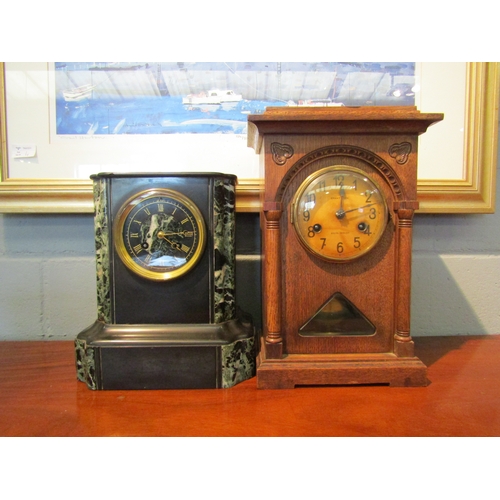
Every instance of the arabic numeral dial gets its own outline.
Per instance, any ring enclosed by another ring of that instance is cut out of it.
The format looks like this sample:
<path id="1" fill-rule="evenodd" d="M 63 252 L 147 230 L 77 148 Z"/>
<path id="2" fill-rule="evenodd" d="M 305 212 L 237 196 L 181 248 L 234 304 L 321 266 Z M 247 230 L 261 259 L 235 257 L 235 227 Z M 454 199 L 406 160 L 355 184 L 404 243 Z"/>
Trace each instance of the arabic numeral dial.
<path id="1" fill-rule="evenodd" d="M 292 223 L 299 241 L 306 251 L 325 260 L 342 262 L 361 257 L 376 247 L 384 233 L 388 218 L 388 208 L 384 192 L 373 177 L 361 169 L 344 165 L 336 165 L 318 170 L 303 181 L 295 193 L 292 204 Z"/>

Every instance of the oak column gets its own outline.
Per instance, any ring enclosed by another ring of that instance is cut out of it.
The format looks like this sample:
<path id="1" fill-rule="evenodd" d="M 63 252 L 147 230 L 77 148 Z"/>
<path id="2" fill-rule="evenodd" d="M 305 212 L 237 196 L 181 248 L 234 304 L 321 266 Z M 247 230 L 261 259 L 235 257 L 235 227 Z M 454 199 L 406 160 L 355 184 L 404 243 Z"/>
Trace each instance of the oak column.
<path id="1" fill-rule="evenodd" d="M 414 356 L 414 345 L 410 333 L 410 296 L 411 292 L 412 236 L 412 229 L 414 210 L 418 208 L 418 201 L 408 201 L 406 202 L 395 202 L 395 208 L 398 219 L 398 260 L 397 265 L 398 267 L 396 287 L 396 329 L 394 337 L 394 353 L 400 357 L 410 357 Z"/>
<path id="2" fill-rule="evenodd" d="M 283 349 L 281 332 L 282 328 L 281 319 L 281 266 L 275 264 L 281 262 L 280 233 L 280 220 L 282 212 L 281 202 L 264 202 L 263 206 L 263 210 L 265 217 L 265 237 L 264 242 L 265 246 L 264 253 L 265 256 L 264 265 L 265 270 L 264 295 L 263 299 L 265 312 L 265 341 L 266 357 L 270 359 L 278 359 L 282 357 Z"/>

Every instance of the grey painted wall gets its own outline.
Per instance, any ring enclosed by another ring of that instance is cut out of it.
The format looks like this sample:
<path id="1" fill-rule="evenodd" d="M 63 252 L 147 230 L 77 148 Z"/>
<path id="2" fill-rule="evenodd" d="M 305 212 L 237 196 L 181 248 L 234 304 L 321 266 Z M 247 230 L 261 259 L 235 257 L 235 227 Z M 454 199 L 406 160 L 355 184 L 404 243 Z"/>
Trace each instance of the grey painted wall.
<path id="1" fill-rule="evenodd" d="M 96 319 L 96 307 L 93 220 L 92 215 L 60 215 L 0 214 L 0 340 L 73 340 L 76 335 Z M 494 215 L 416 215 L 414 222 L 414 243 L 411 332 L 413 336 L 446 335 L 500 334 L 500 209 Z M 260 321 L 260 291 L 259 228 L 256 214 L 237 214 L 237 298 L 240 306 L 253 315 L 256 322 Z M 496 199 L 500 199 L 500 175 Z"/>

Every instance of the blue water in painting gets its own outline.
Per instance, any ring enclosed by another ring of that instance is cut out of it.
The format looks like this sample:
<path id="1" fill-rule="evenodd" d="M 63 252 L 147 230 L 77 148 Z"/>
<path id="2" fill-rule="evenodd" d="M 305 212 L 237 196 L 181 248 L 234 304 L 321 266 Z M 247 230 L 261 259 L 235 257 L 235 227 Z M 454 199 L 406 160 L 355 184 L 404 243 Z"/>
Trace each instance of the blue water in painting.
<path id="1" fill-rule="evenodd" d="M 246 133 L 247 123 L 247 114 L 261 113 L 269 106 L 278 106 L 286 104 L 279 101 L 267 101 L 243 100 L 238 102 L 219 105 L 205 105 L 194 107 L 183 105 L 181 96 L 144 97 L 113 102 L 97 99 L 88 99 L 77 102 L 66 102 L 62 99 L 56 100 L 57 134 L 93 134 L 97 135 L 118 134 L 162 134 L 185 133 L 225 133 L 238 134 Z"/>
<path id="2" fill-rule="evenodd" d="M 273 62 L 138 62 L 132 63 L 56 62 L 56 111 L 57 135 L 160 134 L 198 133 L 245 134 L 247 127 L 247 115 L 263 113 L 266 107 L 286 105 L 294 101 L 293 105 L 320 105 L 337 103 L 349 106 L 382 105 L 414 105 L 414 87 L 415 64 L 411 62 Z M 219 86 L 215 82 L 224 82 L 221 90 L 229 89 L 246 98 L 234 103 L 195 106 L 182 104 L 181 90 L 187 95 L 200 93 Z"/>

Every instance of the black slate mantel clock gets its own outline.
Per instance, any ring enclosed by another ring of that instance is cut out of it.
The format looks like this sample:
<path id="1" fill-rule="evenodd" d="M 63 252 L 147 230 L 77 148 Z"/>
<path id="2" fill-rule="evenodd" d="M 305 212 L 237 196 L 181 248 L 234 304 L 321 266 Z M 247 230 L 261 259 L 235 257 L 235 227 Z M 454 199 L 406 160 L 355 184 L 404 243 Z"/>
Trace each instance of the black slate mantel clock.
<path id="1" fill-rule="evenodd" d="M 250 317 L 237 312 L 235 300 L 235 176 L 216 173 L 181 173 L 121 174 L 103 173 L 92 176 L 94 185 L 98 312 L 96 322 L 78 335 L 75 342 L 78 378 L 93 389 L 149 389 L 229 387 L 254 375 L 254 330 Z"/>
<path id="2" fill-rule="evenodd" d="M 261 218 L 263 262 L 263 333 L 257 367 L 258 388 L 292 388 L 298 385 L 341 384 L 389 384 L 395 386 L 421 386 L 427 384 L 426 367 L 414 354 L 414 345 L 410 332 L 410 311 L 412 219 L 417 207 L 417 172 L 418 138 L 430 125 L 443 119 L 443 114 L 421 113 L 413 107 L 317 108 L 279 107 L 267 109 L 262 115 L 249 115 L 248 144 L 260 155 L 261 175 L 264 179 Z"/>

